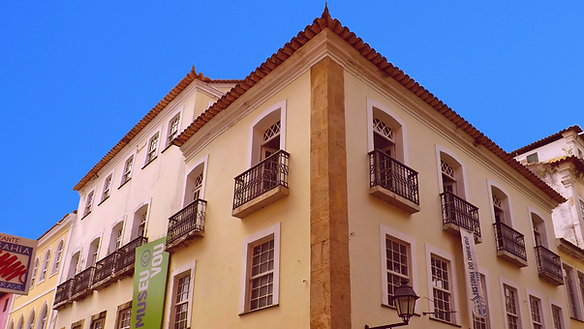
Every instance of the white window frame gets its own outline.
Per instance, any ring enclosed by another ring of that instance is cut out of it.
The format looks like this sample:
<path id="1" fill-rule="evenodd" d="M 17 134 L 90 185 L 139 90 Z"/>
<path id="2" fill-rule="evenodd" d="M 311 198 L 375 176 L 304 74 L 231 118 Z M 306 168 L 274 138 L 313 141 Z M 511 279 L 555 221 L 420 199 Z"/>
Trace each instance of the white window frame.
<path id="1" fill-rule="evenodd" d="M 77 249 L 71 253 L 71 257 L 69 259 L 69 264 L 67 273 L 68 279 L 73 278 L 80 271 L 82 259 L 82 248 Z M 78 254 L 77 259 L 77 263 L 76 263 L 74 268 L 70 268 L 74 265 L 73 262 L 74 257 L 77 253 Z M 70 275 L 72 270 L 74 275 Z"/>
<path id="2" fill-rule="evenodd" d="M 208 154 L 194 161 L 189 165 L 185 171 L 185 172 L 189 173 L 185 177 L 183 192 L 183 207 L 187 206 L 191 202 L 193 201 L 189 191 L 187 191 L 188 187 L 188 183 L 189 175 L 195 171 L 200 165 L 203 165 L 203 176 L 202 185 L 200 191 L 199 198 L 205 200 L 205 192 L 206 182 L 208 167 L 208 160 L 209 156 Z"/>
<path id="3" fill-rule="evenodd" d="M 24 316 L 25 315 L 21 314 L 18 321 L 17 320 L 17 324 L 16 329 L 23 329 L 24 327 Z"/>
<path id="4" fill-rule="evenodd" d="M 382 289 L 382 304 L 393 308 L 389 303 L 389 296 L 387 275 L 386 254 L 386 237 L 389 236 L 397 240 L 400 240 L 409 245 L 409 257 L 410 255 L 409 274 L 410 280 L 409 284 L 416 292 L 418 289 L 418 270 L 416 258 L 417 258 L 417 250 L 415 238 L 412 237 L 383 224 L 380 224 L 380 253 Z M 420 306 L 418 302 L 415 307 L 415 312 L 420 313 L 419 308 Z"/>
<path id="5" fill-rule="evenodd" d="M 93 207 L 95 203 L 95 189 L 89 191 L 86 196 L 85 199 L 85 205 L 83 211 L 84 211 L 82 219 L 86 217 L 90 214 L 91 214 Z"/>
<path id="6" fill-rule="evenodd" d="M 100 198 L 100 202 L 98 205 L 102 203 L 110 197 L 111 195 L 114 184 L 114 171 L 112 170 L 106 177 L 103 182 L 102 187 L 102 193 Z M 104 197 L 104 193 L 106 192 L 105 187 L 106 189 L 106 185 L 105 185 L 108 178 L 110 178 L 111 176 L 111 178 L 108 195 Z"/>
<path id="7" fill-rule="evenodd" d="M 52 253 L 50 248 L 49 248 L 45 251 L 44 256 L 40 267 L 39 278 L 37 285 L 43 282 L 47 279 L 47 274 L 49 267 L 51 257 Z"/>
<path id="8" fill-rule="evenodd" d="M 122 308 L 124 309 L 119 309 L 117 312 L 117 317 L 115 325 L 115 329 L 122 329 L 126 327 L 121 327 L 121 326 L 123 319 L 123 314 L 127 312 L 129 309 L 130 313 L 130 326 L 126 328 L 128 329 L 132 328 L 131 327 L 132 316 L 131 318 L 132 311 L 131 302 L 130 305 L 130 307 Z"/>
<path id="9" fill-rule="evenodd" d="M 55 274 L 58 273 L 59 267 L 63 259 L 64 250 L 65 248 L 64 242 L 65 238 L 61 238 L 57 244 L 55 253 L 53 259 L 53 263 L 51 267 L 50 277 L 51 276 Z"/>
<path id="10" fill-rule="evenodd" d="M 444 193 L 442 173 L 441 166 L 441 160 L 442 158 L 441 153 L 447 155 L 456 161 L 460 167 L 462 182 L 456 186 L 459 187 L 458 196 L 463 199 L 470 202 L 467 196 L 469 197 L 467 183 L 466 166 L 464 162 L 460 158 L 447 148 L 439 144 L 435 144 L 436 152 L 437 169 L 438 175 L 439 192 Z M 459 188 L 462 184 L 462 189 Z"/>
<path id="11" fill-rule="evenodd" d="M 167 122 L 166 128 L 165 141 L 166 141 L 164 149 L 161 151 L 163 152 L 168 148 L 171 146 L 169 138 L 170 136 L 171 121 L 178 115 L 179 116 L 177 134 L 175 137 L 179 135 L 180 135 L 183 116 L 184 105 L 183 105 L 176 111 L 171 115 L 169 120 Z"/>
<path id="12" fill-rule="evenodd" d="M 279 222 L 267 228 L 253 234 L 243 239 L 242 265 L 240 291 L 240 300 L 239 311 L 240 315 L 250 312 L 248 307 L 249 297 L 248 295 L 249 287 L 250 270 L 249 261 L 251 253 L 251 246 L 260 241 L 270 236 L 273 236 L 274 242 L 274 258 L 273 281 L 273 287 L 272 304 L 269 306 L 255 310 L 254 311 L 260 311 L 264 309 L 279 305 L 279 293 L 280 271 L 280 237 L 281 223 Z"/>
<path id="13" fill-rule="evenodd" d="M 280 110 L 280 150 L 286 150 L 286 139 L 287 125 L 286 121 L 287 115 L 287 100 L 285 99 L 278 102 L 268 108 L 264 111 L 250 124 L 249 129 L 249 134 L 248 161 L 248 168 L 250 168 L 257 163 L 253 163 L 253 153 L 256 151 L 254 143 L 254 132 L 256 127 L 264 118 L 270 114 L 275 111 Z"/>
<path id="14" fill-rule="evenodd" d="M 544 300 L 543 296 L 539 293 L 535 291 L 525 288 L 525 293 L 527 304 L 527 316 L 529 324 L 529 328 L 534 329 L 531 307 L 531 301 L 530 297 L 533 297 L 539 300 L 540 304 L 540 310 L 541 324 L 543 329 L 548 328 L 547 321 L 548 320 L 544 310 Z"/>
<path id="15" fill-rule="evenodd" d="M 368 152 L 374 151 L 373 114 L 374 108 L 383 112 L 397 122 L 398 122 L 401 127 L 401 138 L 394 138 L 396 146 L 396 153 L 400 156 L 396 156 L 396 159 L 401 162 L 402 161 L 401 157 L 403 156 L 403 162 L 405 165 L 409 165 L 409 154 L 407 126 L 404 120 L 401 119 L 395 112 L 391 110 L 385 105 L 367 97 L 366 113 L 367 121 Z"/>
<path id="16" fill-rule="evenodd" d="M 511 198 L 509 192 L 499 184 L 493 180 L 487 179 L 487 183 L 490 209 L 492 222 L 492 223 L 496 223 L 495 215 L 492 188 L 495 187 L 505 194 L 507 200 L 506 200 L 508 207 L 508 213 L 505 213 L 506 217 L 505 223 L 511 227 L 515 229 L 515 224 L 513 220 L 513 212 Z"/>
<path id="17" fill-rule="evenodd" d="M 449 273 L 451 276 L 450 284 L 451 288 L 450 290 L 452 299 L 451 304 L 451 310 L 457 313 L 451 313 L 452 322 L 448 322 L 437 318 L 431 315 L 430 319 L 436 320 L 442 322 L 450 323 L 460 325 L 460 319 L 459 315 L 460 310 L 458 310 L 460 304 L 458 298 L 458 288 L 457 286 L 458 282 L 456 274 L 455 259 L 453 255 L 447 252 L 433 246 L 425 242 L 426 264 L 427 276 L 428 294 L 433 297 L 433 286 L 432 279 L 431 258 L 433 254 L 449 262 Z M 431 313 L 435 312 L 433 298 L 428 298 L 428 308 Z"/>
<path id="18" fill-rule="evenodd" d="M 45 300 L 45 302 L 41 308 L 41 310 L 39 314 L 39 316 L 36 322 L 36 329 L 45 329 L 48 327 L 47 326 L 49 315 L 48 303 Z M 41 320 L 43 319 L 42 314 L 43 316 L 43 311 L 45 312 L 44 321 L 45 322 L 44 325 L 41 325 Z"/>
<path id="19" fill-rule="evenodd" d="M 36 310 L 33 306 L 33 308 L 29 314 L 26 324 L 24 329 L 34 329 L 34 326 L 36 318 Z"/>
<path id="20" fill-rule="evenodd" d="M 171 279 L 169 289 L 167 291 L 165 319 L 166 327 L 167 328 L 173 329 L 174 319 L 175 293 L 177 288 L 178 278 L 183 277 L 185 273 L 190 272 L 189 294 L 188 307 L 187 324 L 187 328 L 191 327 L 192 310 L 194 291 L 195 272 L 196 266 L 196 260 L 195 260 L 171 271 L 170 276 Z"/>
<path id="21" fill-rule="evenodd" d="M 40 263 L 40 257 L 36 257 L 36 258 L 33 264 L 33 271 L 30 283 L 30 285 L 29 289 L 31 289 L 34 287 L 35 281 L 37 278 L 37 273 L 39 269 Z M 36 282 L 37 284 L 39 283 L 37 282 Z"/>
<path id="22" fill-rule="evenodd" d="M 134 152 L 129 155 L 125 157 L 123 162 L 122 163 L 122 169 L 121 173 L 120 182 L 118 189 L 125 185 L 128 182 L 133 178 L 135 172 L 136 160 L 136 153 Z M 129 171 L 129 173 L 126 169 L 126 165 L 128 161 L 131 157 L 133 159 L 131 168 L 132 167 Z M 127 172 L 129 177 L 128 179 L 124 181 L 124 177 L 125 179 Z"/>
<path id="23" fill-rule="evenodd" d="M 492 296 L 490 295 L 489 282 L 489 277 L 488 272 L 485 268 L 479 267 L 479 272 L 481 276 L 484 276 L 485 281 L 482 287 L 484 291 L 487 309 L 487 328 L 494 329 L 493 326 L 494 323 L 492 303 Z M 469 308 L 468 311 L 471 324 L 472 329 L 474 325 L 472 313 L 472 309 Z"/>
<path id="24" fill-rule="evenodd" d="M 579 285 L 576 268 L 570 264 L 562 261 L 562 269 L 564 280 L 564 287 L 566 291 L 567 305 L 568 312 L 567 313 L 569 317 L 582 321 L 583 317 L 584 310 L 579 296 L 580 292 Z M 572 314 L 571 304 L 568 289 L 569 286 L 565 279 L 568 275 L 572 283 L 572 288 L 574 289 L 574 293 L 576 313 Z M 569 268 L 570 273 L 569 275 L 565 267 Z"/>
<path id="25" fill-rule="evenodd" d="M 532 216 L 535 215 L 540 218 L 543 222 L 542 226 L 544 231 L 540 233 L 542 240 L 542 245 L 546 248 L 551 250 L 551 245 L 550 247 L 548 232 L 547 223 L 552 221 L 551 219 L 545 218 L 539 211 L 531 207 L 527 207 L 530 225 L 533 244 L 535 246 L 537 246 L 535 235 L 535 228 L 533 225 Z"/>
<path id="26" fill-rule="evenodd" d="M 157 158 L 160 152 L 162 133 L 160 127 L 158 130 L 151 134 L 149 138 L 147 139 L 147 143 L 145 147 L 145 151 L 144 163 L 142 169 L 143 169 Z M 152 138 L 153 140 L 156 135 L 158 135 L 158 140 L 156 146 L 156 147 L 153 151 L 150 149 Z M 151 153 L 152 154 L 154 155 L 150 158 Z"/>
<path id="27" fill-rule="evenodd" d="M 553 315 L 553 311 L 552 307 L 556 307 L 560 309 L 561 313 L 562 325 L 562 329 L 569 329 L 570 327 L 570 319 L 569 315 L 567 315 L 565 310 L 566 308 L 563 304 L 551 298 L 548 298 L 548 305 L 550 313 L 550 323 L 551 321 L 549 328 L 550 328 L 554 329 L 553 320 L 554 322 Z"/>
<path id="28" fill-rule="evenodd" d="M 120 248 L 115 248 L 115 245 L 117 241 L 117 236 L 114 236 L 114 230 L 117 226 L 121 224 L 122 225 L 121 230 L 121 238 L 120 247 L 124 245 L 124 238 L 126 226 L 125 220 L 125 216 L 124 216 L 118 220 L 112 225 L 111 225 L 109 230 L 110 234 L 110 236 L 108 246 L 108 254 Z M 112 250 L 112 242 L 114 247 Z M 111 240 L 116 240 L 115 243 Z"/>
<path id="29" fill-rule="evenodd" d="M 139 236 L 133 236 L 133 234 L 140 224 L 140 223 L 134 220 L 136 214 L 143 206 L 147 206 L 146 218 L 144 231 L 144 235 L 146 238 L 147 234 L 147 231 L 149 222 L 149 218 L 152 210 L 151 205 L 152 199 L 150 198 L 141 202 L 136 206 L 132 212 L 131 224 L 131 228 L 127 234 L 129 235 L 126 241 L 130 242 L 137 238 Z"/>
<path id="30" fill-rule="evenodd" d="M 505 290 L 504 286 L 508 286 L 513 289 L 514 289 L 517 295 L 516 298 L 516 306 L 518 322 L 518 328 L 520 329 L 524 327 L 524 325 L 522 317 L 524 312 L 521 308 L 523 303 L 521 301 L 525 299 L 521 295 L 521 291 L 517 288 L 521 286 L 520 285 L 501 276 L 499 276 L 500 286 L 500 292 L 502 300 L 502 304 L 503 316 L 504 316 L 503 321 L 506 329 L 513 329 L 509 328 L 507 319 L 506 302 Z"/>
<path id="31" fill-rule="evenodd" d="M 103 233 L 99 233 L 99 234 L 93 237 L 90 241 L 91 241 L 88 246 L 86 260 L 85 266 L 84 270 L 90 267 L 91 266 L 95 266 L 95 265 L 100 259 L 99 254 L 100 256 L 100 249 L 102 248 L 103 242 Z M 91 246 L 98 238 L 99 240 L 98 245 L 95 251 L 95 253 L 91 253 Z M 95 264 L 91 264 L 91 259 L 94 254 L 95 256 Z"/>

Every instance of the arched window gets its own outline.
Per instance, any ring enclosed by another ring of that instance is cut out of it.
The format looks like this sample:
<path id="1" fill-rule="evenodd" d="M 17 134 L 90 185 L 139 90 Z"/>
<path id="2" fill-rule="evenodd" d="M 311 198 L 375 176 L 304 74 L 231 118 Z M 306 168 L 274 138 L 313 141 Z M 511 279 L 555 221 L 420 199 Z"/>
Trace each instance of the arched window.
<path id="1" fill-rule="evenodd" d="M 466 199 L 465 192 L 465 185 L 463 171 L 463 165 L 452 156 L 444 152 L 439 152 L 440 160 L 440 175 L 442 186 L 442 192 L 449 192 L 457 196 L 462 199 Z"/>
<path id="2" fill-rule="evenodd" d="M 17 323 L 17 329 L 23 329 L 23 325 L 24 321 L 22 313 Z"/>
<path id="3" fill-rule="evenodd" d="M 50 260 L 50 249 L 48 249 L 44 257 L 41 268 L 41 272 L 39 276 L 39 281 L 43 281 L 45 280 L 48 267 Z"/>
<path id="4" fill-rule="evenodd" d="M 369 152 L 377 150 L 386 154 L 390 157 L 404 164 L 407 162 L 407 151 L 405 147 L 405 129 L 403 121 L 392 112 L 381 104 L 369 99 L 367 100 L 368 150 Z"/>
<path id="5" fill-rule="evenodd" d="M 32 276 L 30 282 L 30 288 L 32 289 L 34 285 L 37 273 L 39 266 L 39 258 L 36 258 L 33 269 Z"/>
<path id="6" fill-rule="evenodd" d="M 131 241 L 139 237 L 145 237 L 147 229 L 148 207 L 148 203 L 142 206 L 134 213 L 131 237 L 130 241 Z"/>
<path id="7" fill-rule="evenodd" d="M 69 278 L 73 278 L 78 272 L 80 265 L 79 267 L 80 255 L 80 251 L 78 251 L 74 253 L 71 259 L 68 276 Z"/>
<path id="8" fill-rule="evenodd" d="M 9 329 L 14 329 L 14 320 L 11 320 L 9 325 L 8 328 Z"/>
<path id="9" fill-rule="evenodd" d="M 25 329 L 34 329 L 35 315 L 35 310 L 33 309 L 30 314 L 28 318 L 27 323 Z"/>
<path id="10" fill-rule="evenodd" d="M 547 233 L 545 227 L 545 223 L 543 219 L 538 215 L 532 212 L 530 213 L 531 217 L 532 225 L 533 229 L 534 239 L 535 246 L 542 246 L 547 248 L 549 246 L 548 242 Z"/>
<path id="11" fill-rule="evenodd" d="M 189 205 L 192 201 L 199 199 L 204 199 L 204 193 L 203 188 L 205 169 L 205 163 L 203 162 L 195 167 L 187 176 L 184 205 Z"/>
<path id="12" fill-rule="evenodd" d="M 97 261 L 99 254 L 100 238 L 96 238 L 91 242 L 88 253 L 87 257 L 87 261 L 86 268 L 88 268 L 95 265 Z"/>
<path id="13" fill-rule="evenodd" d="M 506 194 L 500 189 L 494 186 L 491 186 L 493 210 L 495 222 L 501 222 L 507 225 L 512 227 L 512 223 L 511 218 L 508 198 Z"/>
<path id="14" fill-rule="evenodd" d="M 48 305 L 45 301 L 45 303 L 42 308 L 40 313 L 39 314 L 39 320 L 38 318 L 36 329 L 45 329 L 46 327 L 47 320 L 48 314 Z"/>
<path id="15" fill-rule="evenodd" d="M 56 273 L 59 269 L 59 267 L 62 257 L 64 245 L 64 241 L 62 239 L 58 244 L 56 251 L 52 268 L 51 273 L 52 274 Z"/>
<path id="16" fill-rule="evenodd" d="M 109 254 L 118 249 L 122 246 L 123 242 L 123 230 L 124 222 L 122 221 L 114 226 L 111 231 L 109 245 L 108 250 L 108 254 Z"/>
<path id="17" fill-rule="evenodd" d="M 251 166 L 255 165 L 281 149 L 285 149 L 286 117 L 286 102 L 282 101 L 270 108 L 252 124 L 251 139 L 252 143 L 251 156 Z"/>

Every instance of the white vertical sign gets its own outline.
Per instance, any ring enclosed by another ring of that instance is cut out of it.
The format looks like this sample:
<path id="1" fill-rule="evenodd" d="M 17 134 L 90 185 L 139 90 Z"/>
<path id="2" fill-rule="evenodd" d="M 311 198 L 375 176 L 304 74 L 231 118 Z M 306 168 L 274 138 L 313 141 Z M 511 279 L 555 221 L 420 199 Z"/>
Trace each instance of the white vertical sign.
<path id="1" fill-rule="evenodd" d="M 476 247 L 473 234 L 465 229 L 460 228 L 461 240 L 463 248 L 466 288 L 468 306 L 472 309 L 472 315 L 481 318 L 485 318 L 486 314 L 486 306 L 485 299 L 483 295 L 483 290 L 481 286 L 481 276 L 479 271 Z M 470 320 L 472 323 L 472 317 Z"/>

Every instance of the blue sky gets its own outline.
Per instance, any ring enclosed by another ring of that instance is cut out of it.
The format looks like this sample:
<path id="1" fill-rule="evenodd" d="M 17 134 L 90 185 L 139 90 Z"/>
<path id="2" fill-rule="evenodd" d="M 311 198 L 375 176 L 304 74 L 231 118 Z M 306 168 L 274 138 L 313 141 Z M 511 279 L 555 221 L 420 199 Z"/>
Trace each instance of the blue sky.
<path id="1" fill-rule="evenodd" d="M 190 69 L 192 65 L 211 78 L 243 78 L 323 12 L 324 2 L 310 1 L 275 2 L 271 1 L 165 1 L 22 1 L 0 1 L 0 91 L 4 132 L 4 151 L 0 165 L 4 186 L 0 193 L 0 232 L 36 239 L 63 216 L 78 207 L 78 195 L 72 188 Z M 475 2 L 461 1 L 333 1 L 328 1 L 330 13 L 383 55 L 419 82 L 506 150 L 510 151 L 574 124 L 584 125 L 581 102 L 584 86 L 584 2 L 504 1 Z"/>

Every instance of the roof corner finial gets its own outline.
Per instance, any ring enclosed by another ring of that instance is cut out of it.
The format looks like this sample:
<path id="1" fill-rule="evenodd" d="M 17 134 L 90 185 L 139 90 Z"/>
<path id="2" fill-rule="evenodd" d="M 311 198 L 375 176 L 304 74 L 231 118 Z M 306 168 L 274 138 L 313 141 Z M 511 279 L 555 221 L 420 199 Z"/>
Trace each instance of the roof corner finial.
<path id="1" fill-rule="evenodd" d="M 195 66 L 193 63 L 191 72 L 196 75 L 196 71 Z"/>
<path id="2" fill-rule="evenodd" d="M 325 5 L 324 10 L 322 16 L 322 18 L 330 18 L 329 10 L 328 9 L 327 3 L 325 0 Z"/>

